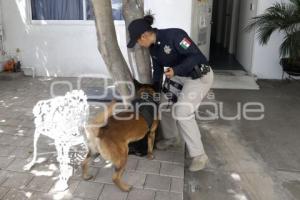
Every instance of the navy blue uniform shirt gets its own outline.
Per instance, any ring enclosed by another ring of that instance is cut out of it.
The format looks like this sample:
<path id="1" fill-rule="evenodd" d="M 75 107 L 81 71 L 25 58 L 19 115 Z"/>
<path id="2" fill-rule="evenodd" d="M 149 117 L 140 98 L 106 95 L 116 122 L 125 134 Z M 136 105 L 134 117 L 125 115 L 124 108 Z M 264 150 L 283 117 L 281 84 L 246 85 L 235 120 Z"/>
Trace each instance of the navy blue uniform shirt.
<path id="1" fill-rule="evenodd" d="M 150 46 L 150 53 L 152 58 L 153 68 L 153 82 L 155 85 L 160 84 L 164 71 L 164 67 L 172 67 L 174 71 L 175 75 L 189 77 L 195 65 L 200 64 L 207 64 L 207 60 L 194 42 L 190 38 L 184 30 L 175 28 L 171 28 L 169 29 L 155 29 L 156 35 L 156 43 Z"/>

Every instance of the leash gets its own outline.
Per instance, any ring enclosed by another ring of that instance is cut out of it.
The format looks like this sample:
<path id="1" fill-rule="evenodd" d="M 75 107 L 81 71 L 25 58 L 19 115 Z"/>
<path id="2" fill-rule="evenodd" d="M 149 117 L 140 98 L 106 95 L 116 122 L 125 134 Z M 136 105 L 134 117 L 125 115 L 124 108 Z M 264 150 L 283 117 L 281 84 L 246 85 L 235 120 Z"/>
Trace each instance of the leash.
<path id="1" fill-rule="evenodd" d="M 170 91 L 170 79 L 169 78 L 165 78 L 167 79 L 165 80 L 167 85 L 167 91 Z M 168 102 L 167 109 L 169 109 L 171 100 L 172 99 L 168 98 Z"/>

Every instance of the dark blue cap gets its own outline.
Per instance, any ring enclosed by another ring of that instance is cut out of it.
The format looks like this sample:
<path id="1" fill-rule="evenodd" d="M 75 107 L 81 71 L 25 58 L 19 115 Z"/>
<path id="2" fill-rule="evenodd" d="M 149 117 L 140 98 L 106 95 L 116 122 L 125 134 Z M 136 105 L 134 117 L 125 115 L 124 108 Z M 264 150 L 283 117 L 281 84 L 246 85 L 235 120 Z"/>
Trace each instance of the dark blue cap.
<path id="1" fill-rule="evenodd" d="M 147 31 L 153 30 L 150 24 L 144 18 L 140 18 L 140 19 L 133 20 L 129 25 L 128 28 L 130 40 L 128 44 L 127 45 L 128 48 L 133 48 L 135 45 L 137 41 L 141 36 L 141 35 Z"/>

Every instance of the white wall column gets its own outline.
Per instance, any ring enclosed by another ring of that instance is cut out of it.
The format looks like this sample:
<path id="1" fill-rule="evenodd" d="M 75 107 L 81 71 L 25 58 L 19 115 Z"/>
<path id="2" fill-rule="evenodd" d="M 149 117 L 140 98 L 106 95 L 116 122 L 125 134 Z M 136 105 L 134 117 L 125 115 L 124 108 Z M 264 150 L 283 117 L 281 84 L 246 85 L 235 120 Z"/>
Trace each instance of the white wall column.
<path id="1" fill-rule="evenodd" d="M 233 0 L 232 15 L 230 37 L 229 47 L 228 50 L 230 54 L 235 54 L 236 52 L 237 37 L 238 33 L 239 14 L 240 2 L 241 0 Z"/>
<path id="2" fill-rule="evenodd" d="M 248 72 L 252 72 L 253 54 L 254 49 L 253 48 L 255 40 L 255 34 L 254 30 L 253 30 L 249 32 L 245 32 L 245 28 L 249 22 L 249 20 L 257 14 L 257 0 L 241 0 L 240 5 L 239 24 L 238 29 L 238 33 L 237 50 L 236 57 L 239 62 Z"/>
<path id="3" fill-rule="evenodd" d="M 232 1 L 234 0 L 227 0 L 226 6 L 225 21 L 225 27 L 223 45 L 224 48 L 228 48 L 229 44 L 230 34 L 231 26 L 232 10 Z"/>
<path id="4" fill-rule="evenodd" d="M 217 18 L 217 38 L 216 42 L 217 44 L 221 44 L 222 42 L 222 38 L 224 34 L 223 30 L 224 24 L 224 17 L 225 13 L 224 12 L 225 0 L 215 0 L 218 1 L 218 9 L 217 13 L 218 11 Z"/>

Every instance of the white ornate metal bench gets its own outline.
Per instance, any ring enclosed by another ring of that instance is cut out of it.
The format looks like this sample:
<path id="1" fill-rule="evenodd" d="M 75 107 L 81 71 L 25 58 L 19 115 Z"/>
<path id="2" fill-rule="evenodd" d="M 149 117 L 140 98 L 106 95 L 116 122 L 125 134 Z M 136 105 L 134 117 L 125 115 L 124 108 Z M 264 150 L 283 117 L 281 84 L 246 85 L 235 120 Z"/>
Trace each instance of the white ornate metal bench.
<path id="1" fill-rule="evenodd" d="M 60 171 L 59 180 L 56 185 L 57 190 L 66 190 L 68 187 L 67 181 L 72 175 L 73 169 L 71 165 L 72 160 L 70 154 L 71 147 L 77 145 L 81 145 L 85 147 L 87 153 L 87 143 L 85 129 L 89 113 L 89 107 L 86 96 L 82 90 L 74 90 L 69 92 L 64 96 L 60 96 L 47 100 L 41 100 L 33 107 L 33 113 L 35 118 L 34 122 L 36 127 L 34 134 L 34 147 L 33 158 L 31 162 L 24 166 L 24 170 L 30 170 L 36 162 L 37 156 L 37 143 L 38 139 L 41 134 L 49 137 L 53 139 L 56 147 Z"/>

